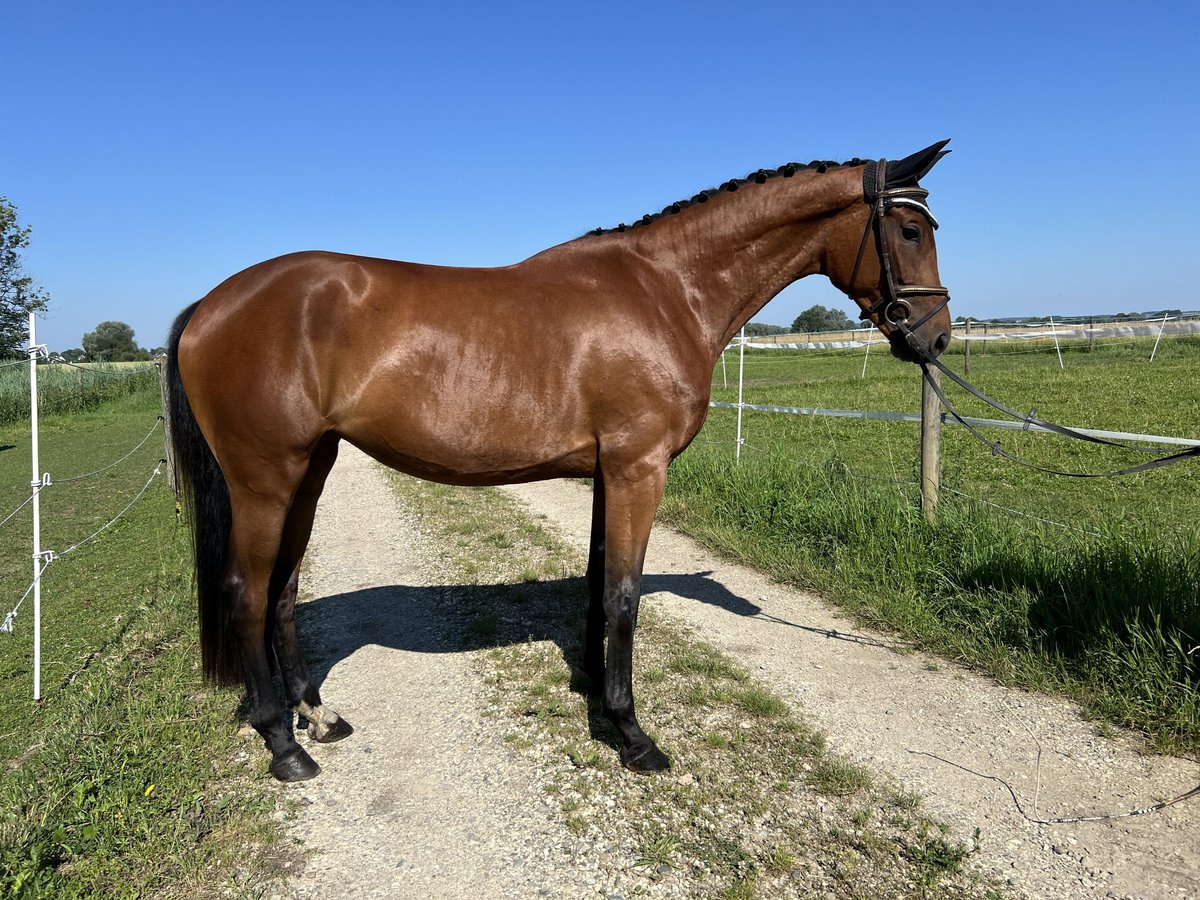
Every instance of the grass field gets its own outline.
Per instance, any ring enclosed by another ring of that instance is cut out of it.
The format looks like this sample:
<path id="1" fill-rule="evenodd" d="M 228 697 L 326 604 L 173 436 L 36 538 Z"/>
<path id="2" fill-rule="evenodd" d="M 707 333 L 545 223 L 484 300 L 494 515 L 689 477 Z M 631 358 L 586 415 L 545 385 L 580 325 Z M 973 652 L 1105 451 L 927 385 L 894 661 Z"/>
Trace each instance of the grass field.
<path id="1" fill-rule="evenodd" d="M 1030 352 L 1027 346 L 973 351 L 971 382 L 1016 409 L 1036 408 L 1038 416 L 1068 425 L 1200 439 L 1200 393 L 1193 389 L 1200 374 L 1200 337 L 1165 339 L 1153 364 L 1147 363 L 1153 340 L 1115 342 L 1088 354 L 1084 346 L 1064 351 L 1065 369 L 1060 371 L 1055 351 Z M 943 429 L 943 483 L 951 489 L 1028 513 L 1090 530 L 1103 521 L 1139 522 L 1163 530 L 1191 530 L 1200 493 L 1200 466 L 1189 464 L 1123 479 L 1059 479 L 1028 471 L 996 456 L 956 425 Z M 861 378 L 863 352 L 748 351 L 744 400 L 750 403 L 861 410 L 920 412 L 919 370 L 874 347 L 868 360 L 866 379 Z M 838 458 L 856 475 L 883 481 L 916 481 L 918 473 L 918 426 L 914 423 L 790 416 L 746 411 L 742 434 L 750 447 L 802 460 Z M 989 436 L 1028 461 L 1079 471 L 1100 472 L 1145 460 L 1141 454 L 1123 453 L 1049 435 L 992 430 Z M 946 392 L 961 414 L 999 419 L 1003 416 L 948 382 Z M 714 410 L 701 441 L 733 441 L 735 413 Z M 736 354 L 728 355 L 729 389 L 723 389 L 719 365 L 714 382 L 713 400 L 736 401 Z M 962 350 L 955 348 L 945 359 L 952 370 L 963 372 Z"/>
<path id="2" fill-rule="evenodd" d="M 32 608 L 27 600 L 15 621 L 15 633 L 0 636 L 0 768 L 0 897 L 120 897 L 209 895 L 226 887 L 243 896 L 248 885 L 272 877 L 285 857 L 269 848 L 275 799 L 265 788 L 257 754 L 245 761 L 242 740 L 236 736 L 238 693 L 201 686 L 185 532 L 175 522 L 173 497 L 160 477 L 134 507 L 98 540 L 51 564 L 43 582 L 43 705 L 31 700 Z M 146 484 L 163 449 L 157 380 L 137 391 L 67 418 L 47 416 L 41 432 L 42 467 L 57 483 L 42 491 L 43 546 L 61 551 L 95 531 L 123 509 Z M 25 509 L 0 530 L 0 617 L 11 609 L 31 580 L 30 515 Z M 0 426 L 0 520 L 30 494 L 28 423 Z M 131 458 L 96 477 L 69 484 L 61 480 L 117 460 L 149 434 L 149 439 Z"/>
<path id="3" fill-rule="evenodd" d="M 742 465 L 733 464 L 734 411 L 714 410 L 701 436 L 673 467 L 663 515 L 719 549 L 795 583 L 818 588 L 875 625 L 897 629 L 925 645 L 1025 686 L 1062 691 L 1078 698 L 1098 716 L 1143 730 L 1162 748 L 1200 750 L 1200 673 L 1191 650 L 1200 642 L 1200 547 L 1195 526 L 1200 470 L 1194 462 L 1122 479 L 1067 479 L 1038 474 L 993 456 L 960 428 L 944 429 L 943 493 L 938 524 L 931 528 L 920 518 L 916 494 L 918 425 L 745 412 Z M 1036 404 L 1040 416 L 1067 424 L 1188 437 L 1200 436 L 1200 412 L 1193 387 L 1200 372 L 1200 341 L 1178 338 L 1164 342 L 1153 364 L 1146 362 L 1153 342 L 1130 342 L 1068 353 L 1061 371 L 1055 353 L 973 353 L 971 380 L 1017 409 Z M 747 355 L 746 402 L 844 409 L 918 411 L 919 383 L 916 367 L 873 352 L 862 380 L 863 355 L 858 354 L 764 351 Z M 1036 433 L 996 432 L 1007 448 L 1034 462 L 1082 471 L 1103 471 L 1142 458 Z M 730 389 L 723 388 L 718 365 L 714 398 L 736 400 L 736 359 L 730 356 Z M 957 403 L 964 414 L 997 417 L 974 398 Z M 946 362 L 961 372 L 962 354 L 950 353 Z"/>
<path id="4" fill-rule="evenodd" d="M 697 443 L 673 465 L 663 516 L 718 549 L 796 584 L 816 587 L 863 619 L 1015 683 L 1076 696 L 1098 717 L 1144 730 L 1160 748 L 1200 750 L 1200 674 L 1192 651 L 1200 641 L 1200 546 L 1193 523 L 1198 483 L 1195 463 L 1114 481 L 1054 479 L 994 458 L 959 429 L 945 429 L 945 484 L 975 500 L 945 493 L 936 526 L 926 525 L 915 502 L 917 426 L 747 413 L 744 460 L 733 464 L 733 412 L 715 411 Z M 29 604 L 23 606 L 11 635 L 0 634 L 0 766 L 0 894 L 74 896 L 194 895 L 224 887 L 243 895 L 277 874 L 286 861 L 265 814 L 275 805 L 263 776 L 264 753 L 244 754 L 235 732 L 238 693 L 200 685 L 184 531 L 175 524 L 171 494 L 157 478 L 139 503 L 97 541 L 55 562 L 46 574 L 43 607 L 43 706 L 31 704 Z M 1200 435 L 1195 385 L 1200 374 L 1200 341 L 1179 338 L 1166 342 L 1151 365 L 1149 341 L 1069 352 L 1062 372 L 1053 354 L 975 353 L 971 380 L 1016 408 L 1036 404 L 1040 415 L 1070 424 L 1183 436 Z M 161 452 L 158 382 L 143 379 L 140 386 L 64 416 L 43 418 L 42 467 L 56 483 L 43 491 L 43 546 L 61 552 L 106 523 L 144 488 Z M 747 402 L 884 410 L 918 409 L 917 370 L 874 352 L 863 380 L 861 355 L 769 351 L 750 354 Z M 1120 454 L 1041 435 L 1001 433 L 1007 446 L 1040 462 L 1098 471 L 1128 462 Z M 24 510 L 0 529 L 0 616 L 12 608 L 30 581 L 29 516 Z M 0 520 L 29 496 L 28 425 L 0 424 Z M 122 463 L 82 482 L 64 481 L 118 459 L 146 437 L 146 443 Z M 1076 527 L 1074 531 L 1003 512 L 983 500 Z M 986 409 L 963 400 L 964 413 L 987 416 Z M 715 391 L 717 399 L 735 399 L 733 386 Z"/>
<path id="5" fill-rule="evenodd" d="M 159 380 L 153 363 L 107 363 L 72 365 L 38 365 L 39 411 L 42 416 L 66 415 L 91 410 L 118 399 L 143 393 L 152 385 L 157 385 Z M 28 421 L 30 405 L 29 370 L 27 365 L 6 365 L 0 368 L 0 425 Z"/>

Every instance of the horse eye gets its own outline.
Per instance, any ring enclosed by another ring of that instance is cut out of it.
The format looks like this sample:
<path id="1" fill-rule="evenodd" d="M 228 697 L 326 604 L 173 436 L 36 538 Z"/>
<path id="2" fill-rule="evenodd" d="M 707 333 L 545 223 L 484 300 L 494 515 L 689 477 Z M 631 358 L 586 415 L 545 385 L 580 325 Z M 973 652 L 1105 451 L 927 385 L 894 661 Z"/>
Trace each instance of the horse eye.
<path id="1" fill-rule="evenodd" d="M 903 238 L 907 241 L 914 242 L 918 242 L 920 238 L 920 230 L 915 224 L 906 224 L 902 226 L 901 230 Z"/>

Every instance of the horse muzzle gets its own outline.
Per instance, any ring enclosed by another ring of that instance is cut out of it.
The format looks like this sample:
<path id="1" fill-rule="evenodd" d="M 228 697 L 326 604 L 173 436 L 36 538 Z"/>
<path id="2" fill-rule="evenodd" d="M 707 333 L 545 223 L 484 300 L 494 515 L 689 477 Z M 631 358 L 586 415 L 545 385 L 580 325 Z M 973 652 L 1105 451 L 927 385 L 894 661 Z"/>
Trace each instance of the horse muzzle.
<path id="1" fill-rule="evenodd" d="M 941 296 L 940 300 L 914 322 L 912 308 L 909 302 L 901 297 L 894 299 L 885 306 L 883 316 L 891 327 L 889 337 L 892 355 L 905 361 L 918 362 L 923 359 L 939 357 L 948 347 L 951 339 L 949 324 L 938 328 L 931 320 L 948 305 L 950 299 L 948 291 L 943 288 L 918 288 L 900 288 L 896 293 L 927 296 Z"/>

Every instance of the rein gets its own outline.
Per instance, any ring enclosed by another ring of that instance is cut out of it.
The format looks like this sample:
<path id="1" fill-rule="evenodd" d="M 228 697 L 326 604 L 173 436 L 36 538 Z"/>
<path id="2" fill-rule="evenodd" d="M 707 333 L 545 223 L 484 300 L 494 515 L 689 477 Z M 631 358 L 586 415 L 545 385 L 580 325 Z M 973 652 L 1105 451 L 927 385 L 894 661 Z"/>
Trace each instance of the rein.
<path id="1" fill-rule="evenodd" d="M 914 334 L 901 323 L 897 323 L 910 347 L 922 357 L 921 364 L 925 378 L 940 401 L 952 417 L 979 441 L 990 448 L 993 454 L 1027 468 L 1049 474 L 1079 478 L 1115 477 L 1143 472 L 1188 459 L 1200 457 L 1200 446 L 1191 447 L 1186 450 L 1166 455 L 1160 448 L 1133 445 L 1094 436 L 1040 418 L 1032 413 L 1022 414 L 983 393 L 926 351 Z M 1066 471 L 1040 466 L 1018 458 L 1004 449 L 999 441 L 991 441 L 959 414 L 930 373 L 931 366 L 945 374 L 962 388 L 999 411 L 1019 421 L 1071 438 L 1134 452 L 1160 454 L 1157 458 L 1137 465 L 1101 473 L 1086 473 Z"/>
<path id="2" fill-rule="evenodd" d="M 864 170 L 864 200 L 872 206 L 851 274 L 850 285 L 854 285 L 870 236 L 875 235 L 881 265 L 880 298 L 860 314 L 860 318 L 867 319 L 879 314 L 898 330 L 912 350 L 918 355 L 925 378 L 948 413 L 975 438 L 991 449 L 992 453 L 1024 467 L 1045 473 L 1076 478 L 1114 477 L 1147 471 L 1184 460 L 1200 457 L 1200 446 L 1169 454 L 1158 448 L 1132 445 L 1087 434 L 1037 417 L 1033 411 L 1025 415 L 981 392 L 931 354 L 915 332 L 949 303 L 949 291 L 941 286 L 917 285 L 896 285 L 883 219 L 888 209 L 899 205 L 920 210 L 936 231 L 938 224 L 925 202 L 928 192 L 918 186 L 886 188 L 887 160 L 881 159 Z M 1137 465 L 1102 473 L 1081 473 L 1054 469 L 1027 462 L 1006 451 L 999 441 L 991 441 L 959 414 L 931 375 L 930 367 L 936 368 L 974 396 L 1001 412 L 1017 420 L 1066 437 L 1129 451 L 1156 454 L 1157 458 Z M 942 299 L 910 325 L 911 307 L 906 298 L 912 296 L 938 296 Z"/>

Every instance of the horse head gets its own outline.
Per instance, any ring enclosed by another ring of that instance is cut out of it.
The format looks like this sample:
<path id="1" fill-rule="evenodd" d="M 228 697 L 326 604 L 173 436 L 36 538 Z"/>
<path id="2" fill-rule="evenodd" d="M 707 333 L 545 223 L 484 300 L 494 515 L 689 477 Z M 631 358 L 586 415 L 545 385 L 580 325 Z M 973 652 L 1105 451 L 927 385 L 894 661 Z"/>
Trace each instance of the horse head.
<path id="1" fill-rule="evenodd" d="M 858 303 L 862 310 L 860 317 L 875 324 L 891 342 L 893 356 L 915 362 L 925 355 L 938 356 L 948 347 L 950 336 L 949 294 L 940 281 L 934 237 L 938 224 L 926 202 L 928 192 L 919 186 L 919 181 L 945 153 L 946 139 L 899 161 L 880 160 L 866 164 L 863 175 L 863 206 L 855 206 L 839 230 L 839 239 L 830 255 L 829 274 L 832 281 Z"/>

